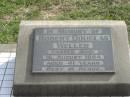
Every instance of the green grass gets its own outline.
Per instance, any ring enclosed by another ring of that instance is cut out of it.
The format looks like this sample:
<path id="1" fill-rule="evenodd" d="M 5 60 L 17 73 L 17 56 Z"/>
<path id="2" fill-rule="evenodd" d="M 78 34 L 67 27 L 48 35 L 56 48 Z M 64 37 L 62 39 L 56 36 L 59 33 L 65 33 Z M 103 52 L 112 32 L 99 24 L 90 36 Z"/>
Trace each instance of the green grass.
<path id="1" fill-rule="evenodd" d="M 82 20 L 80 19 L 87 20 L 123 20 L 127 23 L 129 35 L 130 35 L 130 1 L 128 0 L 0 0 L 0 43 L 13 43 L 17 42 L 17 38 L 19 29 L 19 24 L 21 20 L 67 20 Z"/>

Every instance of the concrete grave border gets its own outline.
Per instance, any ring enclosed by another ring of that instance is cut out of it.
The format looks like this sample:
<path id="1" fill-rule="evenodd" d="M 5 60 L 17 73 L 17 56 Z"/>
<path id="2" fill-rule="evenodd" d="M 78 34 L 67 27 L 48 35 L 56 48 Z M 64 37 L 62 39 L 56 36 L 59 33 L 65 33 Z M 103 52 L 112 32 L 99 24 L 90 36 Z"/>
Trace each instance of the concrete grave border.
<path id="1" fill-rule="evenodd" d="M 99 20 L 95 21 L 89 20 L 90 21 L 82 20 L 80 21 L 22 21 L 20 25 L 20 30 L 16 54 L 16 60 L 15 75 L 13 88 L 14 90 L 14 95 L 21 96 L 42 96 L 87 96 L 111 96 L 125 96 L 130 95 L 130 69 L 128 49 L 129 48 L 128 43 L 128 37 L 127 28 L 125 22 L 121 21 L 111 21 Z M 93 27 L 111 27 L 112 31 L 112 37 L 114 54 L 115 64 L 115 74 L 32 74 L 31 71 L 31 67 L 32 61 L 31 63 L 32 53 L 32 37 L 31 39 L 32 31 L 33 29 L 38 27 L 65 27 L 63 26 L 72 27 L 78 26 Z"/>

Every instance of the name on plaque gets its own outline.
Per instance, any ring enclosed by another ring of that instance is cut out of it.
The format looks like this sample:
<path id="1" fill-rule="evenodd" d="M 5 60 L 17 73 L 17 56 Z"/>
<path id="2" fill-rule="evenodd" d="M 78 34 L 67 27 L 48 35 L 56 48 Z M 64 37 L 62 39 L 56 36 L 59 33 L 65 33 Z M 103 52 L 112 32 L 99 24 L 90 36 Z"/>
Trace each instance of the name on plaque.
<path id="1" fill-rule="evenodd" d="M 75 73 L 76 72 L 84 72 L 88 73 L 97 72 L 114 72 L 114 61 L 113 57 L 112 38 L 112 33 L 111 28 L 107 28 L 101 27 L 100 28 L 96 27 L 57 27 L 47 28 L 40 28 L 34 29 L 33 34 L 34 43 L 33 52 L 33 65 L 32 72 L 35 73 L 45 73 L 58 72 L 56 73 L 65 72 L 63 73 L 71 72 Z"/>

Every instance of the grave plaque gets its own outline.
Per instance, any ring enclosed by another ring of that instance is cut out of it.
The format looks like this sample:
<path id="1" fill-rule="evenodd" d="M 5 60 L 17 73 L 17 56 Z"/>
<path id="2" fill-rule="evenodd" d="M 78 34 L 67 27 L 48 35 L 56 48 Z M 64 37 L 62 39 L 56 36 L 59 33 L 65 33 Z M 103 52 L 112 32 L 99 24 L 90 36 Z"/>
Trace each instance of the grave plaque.
<path id="1" fill-rule="evenodd" d="M 127 27 L 124 21 L 114 21 L 100 20 L 102 21 L 92 20 L 89 21 L 85 20 L 81 20 L 75 21 L 70 21 L 22 21 L 20 25 L 20 29 L 17 48 L 16 57 L 16 62 L 14 78 L 13 87 L 13 95 L 20 97 L 23 96 L 29 97 L 56 96 L 130 96 L 130 76 L 129 47 Z"/>
<path id="2" fill-rule="evenodd" d="M 34 45 L 33 54 L 33 65 L 32 72 L 35 73 L 42 73 L 61 72 L 66 72 L 64 73 L 71 72 L 91 72 L 89 73 L 96 72 L 106 72 L 111 73 L 109 72 L 114 72 L 114 63 L 113 56 L 112 39 L 111 28 L 107 27 L 58 27 L 60 28 L 56 27 L 49 28 L 46 27 L 42 28 L 36 28 L 33 32 Z"/>

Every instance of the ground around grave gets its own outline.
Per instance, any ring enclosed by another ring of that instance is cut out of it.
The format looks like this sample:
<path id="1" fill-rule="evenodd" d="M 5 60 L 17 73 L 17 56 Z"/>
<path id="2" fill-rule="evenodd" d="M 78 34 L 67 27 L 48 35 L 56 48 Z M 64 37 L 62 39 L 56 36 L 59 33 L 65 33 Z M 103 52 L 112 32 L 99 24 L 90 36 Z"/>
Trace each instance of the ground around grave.
<path id="1" fill-rule="evenodd" d="M 73 20 L 71 19 L 78 20 L 84 19 L 89 20 L 125 20 L 128 26 L 128 31 L 130 36 L 130 0 L 0 0 L 0 43 L 16 43 L 19 29 L 19 24 L 21 20 L 67 20 Z"/>

